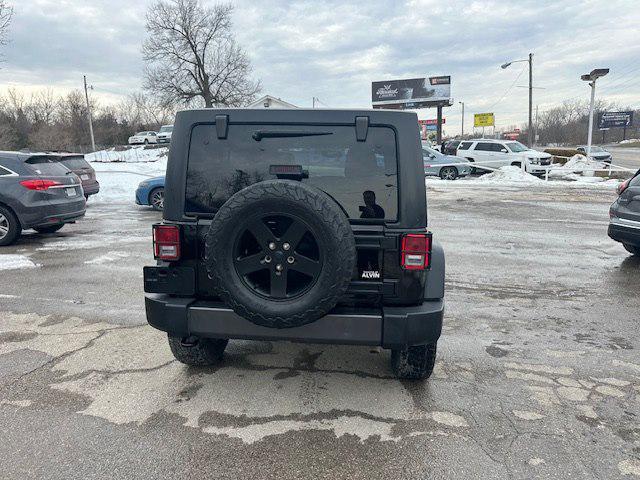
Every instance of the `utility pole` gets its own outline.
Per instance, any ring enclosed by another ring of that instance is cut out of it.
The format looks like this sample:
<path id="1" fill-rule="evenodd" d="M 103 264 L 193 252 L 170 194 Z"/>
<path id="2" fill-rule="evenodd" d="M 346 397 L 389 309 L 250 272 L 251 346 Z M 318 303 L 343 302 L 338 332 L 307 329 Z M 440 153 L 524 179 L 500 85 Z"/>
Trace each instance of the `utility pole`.
<path id="1" fill-rule="evenodd" d="M 437 130 L 436 141 L 437 145 L 440 145 L 442 141 L 442 105 L 438 104 L 440 105 L 437 105 Z"/>
<path id="2" fill-rule="evenodd" d="M 462 113 L 461 130 L 461 137 L 465 136 L 464 135 L 464 102 L 460 102 L 462 101 L 458 102 L 461 104 L 462 108 Z"/>
<path id="3" fill-rule="evenodd" d="M 316 97 L 315 96 L 313 97 L 312 98 L 312 108 L 316 109 L 315 108 Z"/>
<path id="4" fill-rule="evenodd" d="M 529 53 L 528 59 L 524 59 L 516 60 L 505 63 L 501 65 L 501 68 L 504 69 L 508 68 L 512 63 L 523 62 L 528 62 L 529 70 L 529 97 L 528 120 L 528 145 L 531 149 L 534 143 L 533 138 L 532 120 L 533 112 L 533 78 L 532 69 L 533 57 L 533 53 Z"/>
<path id="5" fill-rule="evenodd" d="M 533 53 L 529 53 L 529 110 L 528 129 L 528 133 L 529 147 L 533 148 L 534 143 L 533 130 L 532 114 L 533 96 L 533 80 L 532 69 Z"/>
<path id="6" fill-rule="evenodd" d="M 538 133 L 538 105 L 536 105 L 535 119 L 534 136 L 534 141 L 537 141 Z"/>
<path id="7" fill-rule="evenodd" d="M 96 151 L 94 134 L 92 124 L 92 118 L 89 100 L 88 95 L 88 88 L 94 89 L 92 86 L 87 87 L 87 82 L 86 75 L 83 75 L 84 85 L 85 96 L 86 100 L 87 112 L 89 127 L 91 139 L 92 151 Z"/>

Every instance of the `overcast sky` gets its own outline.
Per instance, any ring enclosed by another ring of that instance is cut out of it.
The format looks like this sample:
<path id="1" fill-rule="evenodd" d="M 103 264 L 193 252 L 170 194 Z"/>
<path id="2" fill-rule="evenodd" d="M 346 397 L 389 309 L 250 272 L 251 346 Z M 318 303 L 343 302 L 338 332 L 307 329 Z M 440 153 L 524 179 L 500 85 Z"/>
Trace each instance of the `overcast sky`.
<path id="1" fill-rule="evenodd" d="M 596 67 L 610 67 L 610 75 L 599 81 L 598 97 L 640 109 L 640 10 L 638 0 L 468 1 L 446 0 L 314 1 L 237 0 L 233 19 L 238 39 L 252 58 L 256 77 L 262 80 L 265 92 L 302 107 L 310 107 L 313 95 L 330 107 L 370 107 L 370 81 L 451 74 L 455 106 L 445 109 L 448 135 L 460 131 L 460 100 L 465 102 L 466 129 L 471 129 L 473 112 L 495 111 L 498 128 L 527 121 L 526 63 L 517 63 L 503 71 L 499 66 L 506 61 L 525 58 L 529 52 L 534 52 L 534 85 L 544 88 L 534 90 L 534 103 L 542 111 L 567 99 L 588 99 L 589 90 L 578 77 Z M 5 63 L 0 66 L 0 88 L 15 86 L 26 90 L 49 87 L 61 92 L 82 86 L 82 74 L 87 75 L 101 101 L 110 102 L 141 88 L 141 43 L 145 37 L 144 14 L 150 2 L 130 0 L 12 0 L 16 12 L 9 34 L 11 42 L 4 50 Z M 433 118 L 436 110 L 421 110 L 419 118 Z"/>

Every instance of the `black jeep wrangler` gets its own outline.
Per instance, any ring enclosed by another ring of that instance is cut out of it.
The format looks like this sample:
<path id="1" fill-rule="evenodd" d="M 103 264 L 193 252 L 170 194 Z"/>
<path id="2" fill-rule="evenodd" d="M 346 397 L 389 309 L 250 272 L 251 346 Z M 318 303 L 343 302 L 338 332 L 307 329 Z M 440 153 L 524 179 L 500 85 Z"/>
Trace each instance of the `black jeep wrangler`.
<path id="1" fill-rule="evenodd" d="M 416 114 L 395 111 L 206 109 L 179 112 L 175 121 L 166 175 L 163 222 L 153 226 L 154 255 L 159 264 L 144 269 L 147 322 L 168 334 L 170 348 L 178 360 L 189 365 L 208 365 L 220 361 L 229 339 L 257 339 L 381 346 L 391 350 L 391 365 L 398 378 L 427 378 L 433 370 L 444 310 L 444 253 L 428 230 L 423 164 Z"/>

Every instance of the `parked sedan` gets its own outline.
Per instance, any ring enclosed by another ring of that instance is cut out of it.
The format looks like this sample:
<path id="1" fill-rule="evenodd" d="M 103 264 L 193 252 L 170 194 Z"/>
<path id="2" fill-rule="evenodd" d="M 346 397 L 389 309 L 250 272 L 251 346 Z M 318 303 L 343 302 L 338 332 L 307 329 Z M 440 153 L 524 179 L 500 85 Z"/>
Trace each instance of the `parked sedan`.
<path id="1" fill-rule="evenodd" d="M 610 208 L 610 222 L 608 230 L 608 234 L 612 239 L 621 243 L 627 251 L 637 256 L 640 256 L 640 169 L 634 177 L 622 183 L 618 188 L 618 192 L 619 196 Z"/>
<path id="2" fill-rule="evenodd" d="M 612 160 L 612 156 L 610 152 L 601 147 L 592 145 L 590 151 L 590 157 L 597 161 L 606 163 L 611 165 Z M 587 149 L 587 145 L 581 145 L 576 148 L 582 154 L 586 155 Z"/>
<path id="3" fill-rule="evenodd" d="M 444 180 L 451 180 L 471 174 L 472 170 L 469 160 L 459 157 L 451 155 L 445 155 L 423 144 L 423 161 L 426 176 L 438 176 Z"/>
<path id="4" fill-rule="evenodd" d="M 0 152 L 0 246 L 8 245 L 16 241 L 25 229 L 33 229 L 40 233 L 52 233 L 62 228 L 65 224 L 74 222 L 85 214 L 86 205 L 81 182 L 77 176 L 58 161 L 57 156 L 43 153 Z"/>
<path id="5" fill-rule="evenodd" d="M 145 180 L 139 184 L 135 194 L 136 204 L 141 205 L 150 205 L 154 210 L 161 211 L 163 210 L 164 198 L 164 191 L 165 177 L 161 176 Z"/>
<path id="6" fill-rule="evenodd" d="M 144 132 L 139 132 L 129 138 L 127 142 L 131 145 L 140 144 L 154 144 L 158 143 L 157 136 L 157 132 L 151 131 L 142 131 Z"/>
<path id="7" fill-rule="evenodd" d="M 99 184 L 97 180 L 95 171 L 88 162 L 87 162 L 82 154 L 68 153 L 60 153 L 55 157 L 51 158 L 56 159 L 79 177 L 82 183 L 85 198 L 88 199 L 89 196 L 97 194 L 99 191 Z"/>

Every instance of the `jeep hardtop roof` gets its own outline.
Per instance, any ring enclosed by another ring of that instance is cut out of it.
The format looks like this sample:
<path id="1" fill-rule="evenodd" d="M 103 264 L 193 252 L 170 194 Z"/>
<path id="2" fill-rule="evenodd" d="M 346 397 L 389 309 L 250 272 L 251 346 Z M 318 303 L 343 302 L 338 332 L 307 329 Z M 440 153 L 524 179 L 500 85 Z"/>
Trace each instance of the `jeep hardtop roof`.
<path id="1" fill-rule="evenodd" d="M 171 221 L 193 221 L 194 217 L 185 214 L 185 189 L 187 173 L 187 166 L 193 129 L 201 125 L 212 125 L 211 131 L 215 141 L 226 139 L 230 128 L 236 125 L 284 125 L 291 126 L 317 125 L 354 127 L 354 140 L 365 141 L 369 127 L 387 127 L 393 130 L 395 137 L 395 151 L 397 159 L 398 209 L 397 220 L 388 226 L 400 228 L 419 228 L 426 227 L 426 194 L 417 115 L 412 112 L 387 110 L 325 109 L 252 109 L 232 108 L 230 109 L 197 109 L 178 112 L 174 124 L 166 177 L 164 219 Z"/>

